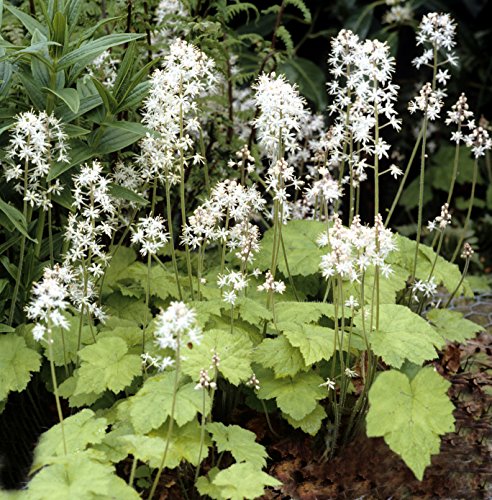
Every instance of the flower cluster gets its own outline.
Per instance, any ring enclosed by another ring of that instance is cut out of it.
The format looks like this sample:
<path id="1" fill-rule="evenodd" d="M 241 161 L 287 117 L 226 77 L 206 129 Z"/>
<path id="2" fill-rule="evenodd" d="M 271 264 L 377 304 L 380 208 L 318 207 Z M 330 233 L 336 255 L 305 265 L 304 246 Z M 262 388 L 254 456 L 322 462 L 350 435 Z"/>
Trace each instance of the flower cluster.
<path id="1" fill-rule="evenodd" d="M 248 284 L 248 280 L 243 274 L 239 272 L 232 271 L 225 274 L 219 274 L 217 277 L 217 285 L 221 290 L 225 288 L 228 290 L 223 293 L 223 300 L 227 303 L 234 305 L 237 299 L 238 293 L 246 288 Z"/>
<path id="2" fill-rule="evenodd" d="M 474 254 L 474 250 L 473 249 L 469 243 L 464 243 L 463 250 L 461 256 L 461 258 L 466 259 L 470 259 L 473 254 Z"/>
<path id="3" fill-rule="evenodd" d="M 429 221 L 427 226 L 430 232 L 435 231 L 433 230 L 437 229 L 442 232 L 451 222 L 451 215 L 449 212 L 449 205 L 450 204 L 446 203 L 442 206 L 440 215 L 436 217 L 433 221 Z"/>
<path id="4" fill-rule="evenodd" d="M 287 82 L 284 75 L 273 74 L 261 74 L 253 88 L 255 92 L 255 102 L 260 111 L 259 115 L 254 121 L 254 125 L 258 132 L 259 143 L 267 157 L 274 161 L 282 157 L 284 152 L 294 152 L 299 146 L 294 132 L 298 132 L 307 113 L 305 108 L 306 102 L 300 95 L 296 87 Z"/>
<path id="5" fill-rule="evenodd" d="M 199 381 L 195 387 L 196 390 L 205 389 L 216 389 L 217 385 L 206 369 L 201 369 L 200 372 L 199 377 Z"/>
<path id="6" fill-rule="evenodd" d="M 387 1 L 386 4 L 391 8 L 385 12 L 383 16 L 383 23 L 388 24 L 403 24 L 408 22 L 413 19 L 413 11 L 411 7 L 408 3 L 399 4 L 399 2 L 393 2 L 391 3 Z"/>
<path id="7" fill-rule="evenodd" d="M 280 280 L 276 281 L 275 280 L 270 270 L 265 273 L 265 282 L 257 287 L 258 291 L 264 291 L 276 293 L 283 294 L 286 288 L 286 286 L 284 282 Z"/>
<path id="8" fill-rule="evenodd" d="M 189 13 L 181 0 L 160 0 L 155 11 L 155 25 L 157 28 L 157 33 L 153 34 L 152 45 L 157 45 L 162 44 L 185 34 L 182 25 L 181 21 L 189 17 Z"/>
<path id="9" fill-rule="evenodd" d="M 165 229 L 165 220 L 159 216 L 148 216 L 140 219 L 133 231 L 131 243 L 141 245 L 140 252 L 142 256 L 150 255 L 154 255 L 168 243 L 169 239 L 169 235 Z"/>
<path id="10" fill-rule="evenodd" d="M 401 122 L 397 115 L 394 105 L 397 98 L 398 86 L 392 83 L 395 61 L 390 54 L 389 44 L 374 40 L 361 41 L 358 36 L 348 30 L 341 30 L 337 37 L 332 40 L 332 48 L 328 61 L 333 80 L 328 83 L 328 91 L 332 99 L 332 104 L 328 107 L 330 114 L 335 115 L 335 124 L 331 131 L 330 146 L 330 160 L 328 166 L 338 167 L 342 164 L 348 165 L 352 183 L 356 186 L 368 177 L 365 172 L 367 158 L 373 156 L 379 158 L 388 157 L 389 145 L 376 131 L 388 125 L 399 131 L 401 127 Z M 354 147 L 346 148 L 350 142 Z"/>
<path id="11" fill-rule="evenodd" d="M 449 51 L 454 47 L 456 43 L 454 39 L 456 32 L 456 25 L 449 14 L 441 14 L 433 12 L 423 16 L 417 34 L 417 44 L 431 44 L 438 49 L 444 48 Z"/>
<path id="12" fill-rule="evenodd" d="M 195 312 L 184 303 L 175 301 L 171 303 L 167 309 L 160 312 L 156 319 L 156 328 L 154 333 L 157 345 L 162 349 L 170 349 L 176 352 L 180 351 L 180 358 L 182 359 L 181 347 L 189 343 L 196 345 L 200 344 L 202 333 L 196 322 Z"/>
<path id="13" fill-rule="evenodd" d="M 38 341 L 45 339 L 46 333 L 51 334 L 51 327 L 59 327 L 67 331 L 70 326 L 66 318 L 62 313 L 69 305 L 69 286 L 73 279 L 73 275 L 70 267 L 62 267 L 57 265 L 53 268 L 45 267 L 42 280 L 33 285 L 31 301 L 26 308 L 27 317 L 36 321 L 33 331 L 33 338 Z"/>
<path id="14" fill-rule="evenodd" d="M 105 266 L 108 262 L 108 257 L 105 251 L 106 247 L 101 241 L 102 236 L 110 237 L 114 230 L 114 225 L 112 220 L 115 215 L 115 209 L 112 197 L 109 192 L 109 180 L 102 174 L 102 165 L 97 160 L 91 163 L 82 165 L 79 175 L 74 176 L 74 188 L 73 192 L 75 213 L 70 213 L 66 230 L 65 237 L 70 243 L 70 247 L 66 255 L 66 260 L 73 263 L 81 261 L 90 257 L 99 259 Z M 93 274 L 99 274 L 95 269 Z"/>
<path id="15" fill-rule="evenodd" d="M 142 175 L 148 182 L 156 177 L 162 179 L 166 172 L 168 180 L 172 183 L 178 183 L 180 178 L 176 163 L 177 156 L 186 156 L 185 163 L 192 157 L 193 138 L 189 134 L 197 134 L 201 127 L 198 118 L 199 109 L 198 100 L 213 92 L 217 79 L 214 69 L 214 62 L 195 46 L 178 38 L 171 46 L 164 60 L 162 68 L 155 71 L 150 79 L 151 87 L 144 106 L 143 123 L 156 133 L 145 136 L 141 143 L 142 153 L 137 159 L 142 171 Z"/>
<path id="16" fill-rule="evenodd" d="M 358 282 L 365 271 L 371 266 L 378 266 L 383 276 L 387 277 L 393 271 L 385 261 L 390 252 L 396 248 L 393 235 L 389 229 L 385 228 L 380 215 L 375 218 L 374 227 L 365 226 L 361 224 L 359 216 L 354 217 L 352 225 L 348 228 L 342 225 L 339 215 L 334 214 L 333 219 L 333 224 L 328 234 L 324 233 L 318 240 L 320 246 L 330 246 L 330 252 L 323 256 L 320 267 L 323 275 L 326 278 L 337 275 L 344 279 Z"/>
<path id="17" fill-rule="evenodd" d="M 428 119 L 432 121 L 439 117 L 440 112 L 443 105 L 443 102 L 441 97 L 442 93 L 438 91 L 433 90 L 431 84 L 428 82 L 423 85 L 418 96 L 415 97 L 414 100 L 410 101 L 408 108 L 411 114 L 412 114 L 419 110 L 425 113 Z"/>
<path id="18" fill-rule="evenodd" d="M 436 295 L 437 291 L 437 285 L 433 276 L 431 279 L 426 281 L 424 280 L 416 280 L 412 287 L 412 296 L 415 301 L 418 302 L 422 299 L 418 297 L 422 296 L 427 299 L 432 299 Z"/>
<path id="19" fill-rule="evenodd" d="M 65 257 L 65 262 L 74 266 L 75 278 L 70 288 L 72 302 L 80 311 L 84 311 L 101 320 L 104 318 L 104 314 L 97 302 L 97 289 L 95 280 L 103 275 L 110 259 L 103 238 L 110 238 L 115 230 L 115 223 L 116 209 L 109 191 L 109 180 L 103 175 L 102 166 L 98 161 L 94 161 L 90 164 L 84 164 L 81 168 L 80 173 L 74 177 L 74 205 L 76 212 L 69 215 L 65 236 L 70 245 Z"/>
<path id="20" fill-rule="evenodd" d="M 16 116 L 12 129 L 6 156 L 7 162 L 3 165 L 6 181 L 16 181 L 15 189 L 23 195 L 25 201 L 33 207 L 40 207 L 46 210 L 51 206 L 50 193 L 59 194 L 63 188 L 57 179 L 53 184 L 44 185 L 44 181 L 49 173 L 51 165 L 55 162 L 64 163 L 69 163 L 67 136 L 60 121 L 53 115 L 49 115 L 45 112 L 27 111 Z"/>
<path id="21" fill-rule="evenodd" d="M 475 158 L 479 158 L 480 156 L 484 156 L 486 151 L 492 148 L 492 140 L 489 135 L 488 131 L 484 127 L 479 126 L 474 128 L 472 132 L 465 137 L 465 142 L 467 146 L 471 148 Z"/>
<path id="22" fill-rule="evenodd" d="M 255 186 L 245 187 L 234 180 L 226 180 L 219 183 L 212 189 L 210 198 L 200 205 L 188 219 L 188 223 L 183 230 L 182 242 L 193 248 L 203 247 L 213 241 L 226 242 L 228 247 L 237 251 L 236 255 L 243 262 L 252 262 L 254 255 L 259 249 L 259 240 L 260 236 L 258 228 L 250 223 L 250 219 L 264 210 L 265 202 Z"/>

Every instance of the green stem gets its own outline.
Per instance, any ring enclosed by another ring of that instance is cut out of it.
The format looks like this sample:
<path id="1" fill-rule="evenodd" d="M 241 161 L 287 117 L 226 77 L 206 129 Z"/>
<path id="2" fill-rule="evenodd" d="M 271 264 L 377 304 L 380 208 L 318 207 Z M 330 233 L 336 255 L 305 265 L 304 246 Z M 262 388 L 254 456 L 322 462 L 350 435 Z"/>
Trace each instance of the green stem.
<path id="1" fill-rule="evenodd" d="M 465 262 L 465 264 L 463 272 L 460 280 L 454 291 L 452 293 L 448 299 L 447 304 L 446 302 L 445 309 L 447 309 L 448 308 L 451 302 L 454 297 L 458 292 L 465 278 L 468 271 L 469 264 L 470 260 L 469 256 Z"/>
<path id="2" fill-rule="evenodd" d="M 421 237 L 422 223 L 423 205 L 425 173 L 426 146 L 428 117 L 427 116 L 427 105 L 424 110 L 423 133 L 421 153 L 420 178 L 419 179 L 419 203 L 418 210 L 417 233 L 414 260 L 410 283 L 413 283 L 416 273 L 418 257 L 418 251 Z"/>
<path id="3" fill-rule="evenodd" d="M 476 157 L 474 164 L 473 176 L 472 183 L 471 194 L 468 206 L 467 214 L 465 220 L 464 226 L 463 226 L 460 239 L 452 257 L 451 262 L 452 263 L 455 261 L 464 241 L 470 220 L 473 207 L 476 186 L 478 174 L 478 160 Z"/>
<path id="4" fill-rule="evenodd" d="M 133 460 L 130 475 L 128 482 L 129 487 L 130 486 L 133 486 L 134 479 L 137 466 L 137 459 L 134 455 Z"/>
<path id="5" fill-rule="evenodd" d="M 195 473 L 194 484 L 196 485 L 199 475 L 200 471 L 200 467 L 205 435 L 206 413 L 206 392 L 205 388 L 202 388 L 203 393 L 202 408 L 201 428 L 200 437 L 200 444 L 197 465 Z"/>
<path id="6" fill-rule="evenodd" d="M 418 148 L 423 137 L 424 128 L 421 128 L 413 149 L 402 179 L 400 183 L 399 188 L 395 197 L 393 201 L 392 205 L 385 222 L 385 227 L 388 227 L 390 220 L 403 192 L 404 187 L 412 165 L 417 152 Z"/>
<path id="7" fill-rule="evenodd" d="M 447 202 L 448 206 L 450 206 L 450 204 L 452 197 L 457 176 L 458 165 L 459 163 L 459 158 L 460 144 L 458 141 L 455 148 L 455 151 L 453 169 L 451 182 L 448 195 Z M 461 123 L 459 123 L 458 126 L 458 135 L 460 134 L 461 130 Z"/>
<path id="8" fill-rule="evenodd" d="M 172 214 L 171 208 L 170 191 L 169 178 L 168 169 L 166 166 L 165 171 L 165 181 L 166 203 L 166 208 L 170 241 L 171 256 L 178 292 L 179 298 L 182 302 L 183 296 L 180 283 L 179 274 L 177 263 L 176 254 L 174 244 L 174 232 Z"/>
<path id="9" fill-rule="evenodd" d="M 64 421 L 60 401 L 58 390 L 58 387 L 54 362 L 54 357 L 52 343 L 53 343 L 52 336 L 51 327 L 48 321 L 47 329 L 48 333 L 48 349 L 50 360 L 50 368 L 53 386 L 56 403 L 56 406 L 59 419 L 62 437 L 64 451 L 65 457 L 67 454 L 67 448 L 65 435 L 64 428 Z"/>
<path id="10" fill-rule="evenodd" d="M 8 324 L 12 325 L 14 317 L 21 281 L 24 261 L 26 241 L 26 236 L 22 235 L 19 252 L 19 261 L 12 299 L 9 314 Z M 30 222 L 32 211 L 25 198 L 23 204 L 23 215 L 26 222 L 26 232 Z M 24 170 L 24 199 L 28 186 L 28 163 L 26 159 Z"/>
<path id="11" fill-rule="evenodd" d="M 173 390 L 173 393 L 171 405 L 171 411 L 169 417 L 169 422 L 165 448 L 157 474 L 153 482 L 150 493 L 147 500 L 151 500 L 154 496 L 164 467 L 168 452 L 173 430 L 177 395 L 179 382 L 180 368 L 180 339 L 178 335 L 176 354 L 176 367 Z"/>

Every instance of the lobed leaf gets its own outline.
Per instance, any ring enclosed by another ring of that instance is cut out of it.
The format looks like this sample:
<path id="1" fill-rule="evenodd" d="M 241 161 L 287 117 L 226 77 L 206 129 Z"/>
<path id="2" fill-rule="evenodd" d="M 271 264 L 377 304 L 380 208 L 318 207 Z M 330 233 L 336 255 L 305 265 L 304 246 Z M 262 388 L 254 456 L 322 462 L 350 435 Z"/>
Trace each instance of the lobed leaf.
<path id="1" fill-rule="evenodd" d="M 213 329 L 205 332 L 199 345 L 195 345 L 192 349 L 186 352 L 182 365 L 183 372 L 191 376 L 193 380 L 198 380 L 201 369 L 206 369 L 210 366 L 212 356 L 215 352 L 220 358 L 218 370 L 228 381 L 235 385 L 248 380 L 252 372 L 251 366 L 252 350 L 253 345 L 249 338 L 243 334 L 236 331 L 232 332 L 218 329 Z"/>
<path id="2" fill-rule="evenodd" d="M 105 418 L 96 418 L 94 412 L 88 409 L 84 409 L 74 415 L 64 419 L 63 424 L 63 434 L 61 423 L 56 424 L 40 436 L 40 440 L 35 450 L 32 469 L 36 470 L 45 465 L 49 464 L 55 457 L 65 457 L 65 451 L 63 443 L 63 435 L 65 439 L 67 455 L 76 454 L 83 451 L 91 444 L 96 444 L 102 442 L 105 436 L 105 431 L 107 426 L 107 422 Z"/>
<path id="3" fill-rule="evenodd" d="M 263 495 L 266 486 L 280 486 L 281 484 L 278 480 L 258 469 L 253 465 L 249 463 L 236 463 L 226 469 L 219 471 L 216 467 L 209 472 L 208 478 L 203 476 L 199 478 L 196 485 L 198 490 L 201 495 L 207 495 L 216 500 L 233 500 L 254 499 Z"/>
<path id="4" fill-rule="evenodd" d="M 236 425 L 232 425 L 226 426 L 220 422 L 208 423 L 206 429 L 212 434 L 212 438 L 216 445 L 218 453 L 229 451 L 237 462 L 247 462 L 260 469 L 266 466 L 266 461 L 267 453 L 264 447 L 256 442 L 256 437 L 255 433 Z"/>
<path id="5" fill-rule="evenodd" d="M 382 357 L 385 363 L 393 367 L 400 368 L 405 360 L 420 365 L 425 361 L 437 358 L 436 348 L 443 346 L 443 340 L 436 332 L 428 322 L 405 306 L 393 304 L 381 304 L 379 310 L 379 328 L 370 333 L 369 340 L 374 353 Z M 360 313 L 355 319 L 355 324 L 360 328 L 362 320 Z M 366 329 L 369 323 L 366 318 Z"/>
<path id="6" fill-rule="evenodd" d="M 301 420 L 315 410 L 318 401 L 324 399 L 327 395 L 326 391 L 321 385 L 324 381 L 320 376 L 312 372 L 302 373 L 297 374 L 295 377 L 275 378 L 266 371 L 257 374 L 260 381 L 260 389 L 257 396 L 261 399 L 270 399 L 275 398 L 277 404 L 281 411 L 296 420 Z"/>
<path id="7" fill-rule="evenodd" d="M 128 348 L 126 343 L 121 337 L 106 337 L 98 340 L 96 344 L 90 345 L 86 347 L 79 352 L 79 356 L 82 361 L 81 365 L 78 371 L 78 376 L 76 388 L 74 395 L 90 393 L 100 394 L 107 389 L 117 393 L 129 386 L 135 377 L 141 374 L 141 360 L 139 356 L 134 354 L 128 354 Z"/>
<path id="8" fill-rule="evenodd" d="M 160 427 L 171 414 L 172 398 L 173 394 L 175 371 L 168 371 L 154 376 L 146 380 L 141 389 L 129 399 L 130 405 L 130 419 L 137 433 L 143 434 Z M 203 406 L 203 395 L 205 393 L 206 413 L 210 410 L 210 398 L 207 392 L 195 390 L 195 383 L 188 383 L 179 387 L 176 397 L 174 419 L 178 426 L 182 426 L 194 419 L 198 412 L 202 412 Z"/>
<path id="9" fill-rule="evenodd" d="M 268 338 L 262 341 L 256 349 L 254 353 L 254 361 L 267 368 L 272 368 L 277 378 L 289 376 L 293 377 L 298 373 L 308 369 L 301 354 L 300 350 L 293 346 L 284 335 L 280 335 L 272 339 Z"/>
<path id="10" fill-rule="evenodd" d="M 444 309 L 433 309 L 428 312 L 427 317 L 429 320 L 436 328 L 437 333 L 445 340 L 452 342 L 463 342 L 468 339 L 475 337 L 478 332 L 483 331 L 483 327 L 475 323 L 464 318 L 461 312 Z"/>
<path id="11" fill-rule="evenodd" d="M 370 408 L 366 418 L 367 426 L 367 436 L 372 437 L 384 437 L 385 441 L 391 449 L 402 457 L 418 479 L 422 480 L 425 468 L 429 465 L 431 455 L 439 452 L 441 435 L 454 430 L 453 405 L 445 393 L 451 384 L 442 377 L 431 367 L 423 367 L 411 381 L 405 374 L 395 370 L 384 372 L 379 375 L 369 391 Z"/>
<path id="12" fill-rule="evenodd" d="M 24 339 L 12 333 L 8 333 L 0 335 L 0 400 L 5 399 L 10 391 L 15 391 L 20 392 L 26 388 L 31 378 L 31 372 L 38 371 L 41 365 L 40 356 L 37 352 L 32 349 L 28 348 Z"/>

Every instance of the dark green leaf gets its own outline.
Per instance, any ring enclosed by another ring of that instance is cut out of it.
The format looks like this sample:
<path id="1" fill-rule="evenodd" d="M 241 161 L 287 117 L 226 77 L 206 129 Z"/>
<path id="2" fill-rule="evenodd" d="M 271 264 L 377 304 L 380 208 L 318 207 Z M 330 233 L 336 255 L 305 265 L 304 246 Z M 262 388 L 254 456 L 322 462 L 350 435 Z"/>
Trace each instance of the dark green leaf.
<path id="1" fill-rule="evenodd" d="M 56 96 L 64 102 L 69 108 L 73 113 L 77 113 L 79 109 L 80 105 L 80 99 L 77 90 L 71 88 L 67 88 L 55 91 L 47 87 L 43 87 L 46 91 L 50 92 Z"/>

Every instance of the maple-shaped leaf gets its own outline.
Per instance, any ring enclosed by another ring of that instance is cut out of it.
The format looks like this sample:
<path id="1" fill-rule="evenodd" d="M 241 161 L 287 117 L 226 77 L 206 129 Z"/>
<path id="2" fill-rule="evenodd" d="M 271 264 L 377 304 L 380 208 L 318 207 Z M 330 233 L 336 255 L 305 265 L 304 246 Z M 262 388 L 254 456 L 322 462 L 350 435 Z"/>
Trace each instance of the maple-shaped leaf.
<path id="1" fill-rule="evenodd" d="M 366 419 L 368 437 L 375 437 L 382 436 L 390 448 L 402 458 L 418 479 L 422 480 L 425 468 L 429 465 L 431 455 L 438 453 L 440 448 L 440 436 L 454 430 L 453 406 L 446 393 L 450 384 L 431 367 L 424 367 L 410 380 L 404 373 L 394 370 L 381 373 L 376 379 L 369 392 L 370 407 Z"/>
<path id="2" fill-rule="evenodd" d="M 464 318 L 462 313 L 445 309 L 433 309 L 428 312 L 427 317 L 436 328 L 438 334 L 440 334 L 443 339 L 452 342 L 463 342 L 468 339 L 475 337 L 477 333 L 483 330 L 482 326 L 475 323 Z"/>
<path id="3" fill-rule="evenodd" d="M 85 325 L 80 329 L 80 347 L 79 345 L 79 324 L 80 318 L 64 314 L 69 324 L 69 330 L 64 330 L 59 327 L 52 327 L 53 332 L 51 350 L 44 344 L 44 355 L 50 360 L 52 359 L 56 366 L 63 366 L 71 362 L 76 361 L 79 348 L 85 346 L 94 342 L 90 326 Z"/>
<path id="4" fill-rule="evenodd" d="M 198 382 L 201 369 L 206 369 L 211 365 L 212 357 L 214 353 L 218 355 L 220 359 L 218 370 L 225 378 L 234 385 L 238 385 L 240 382 L 248 380 L 252 372 L 251 367 L 252 349 L 253 345 L 248 336 L 236 331 L 232 332 L 218 329 L 214 329 L 205 331 L 199 345 L 195 345 L 191 350 L 185 350 L 182 366 L 183 372 L 189 375 Z"/>
<path id="5" fill-rule="evenodd" d="M 112 466 L 95 460 L 86 452 L 70 456 L 64 460 L 45 467 L 35 475 L 28 485 L 26 496 L 29 500 L 56 500 L 79 499 L 112 498 L 122 498 L 130 500 L 138 500 L 140 497 L 134 489 L 130 487 L 120 478 L 116 475 Z"/>
<path id="6" fill-rule="evenodd" d="M 335 310 L 333 304 L 329 304 L 320 302 L 296 302 L 285 301 L 275 304 L 275 314 L 277 322 L 277 326 L 281 329 L 281 324 L 294 323 L 300 324 L 313 323 L 317 323 L 322 316 L 333 318 L 335 317 Z"/>
<path id="7" fill-rule="evenodd" d="M 282 334 L 272 339 L 268 338 L 264 340 L 259 344 L 254 353 L 254 361 L 266 368 L 272 368 L 276 377 L 295 376 L 298 372 L 307 370 L 309 368 L 306 365 L 299 349 L 291 345 L 285 336 Z"/>
<path id="8" fill-rule="evenodd" d="M 329 360 L 333 354 L 335 333 L 331 328 L 308 324 L 300 325 L 295 328 L 284 329 L 283 333 L 291 345 L 299 349 L 307 366 L 322 360 Z"/>
<path id="9" fill-rule="evenodd" d="M 327 416 L 325 409 L 319 404 L 317 404 L 314 410 L 303 418 L 299 420 L 293 419 L 290 415 L 284 414 L 283 415 L 291 426 L 295 428 L 300 428 L 304 432 L 313 436 L 315 436 L 321 428 L 322 422 Z"/>
<path id="10" fill-rule="evenodd" d="M 139 356 L 134 354 L 128 354 L 128 348 L 126 343 L 121 337 L 106 337 L 98 340 L 96 344 L 90 345 L 81 350 L 79 355 L 82 362 L 78 372 L 78 377 L 75 390 L 74 395 L 89 393 L 99 394 L 108 389 L 116 393 L 129 386 L 135 377 L 141 374 L 141 360 Z"/>
<path id="11" fill-rule="evenodd" d="M 117 248 L 113 246 L 110 249 L 113 253 L 111 260 L 105 274 L 104 281 L 105 288 L 107 288 L 111 291 L 114 291 L 115 286 L 119 279 L 124 279 L 126 276 L 126 272 L 130 265 L 136 261 L 137 257 L 136 251 L 132 248 L 121 246 Z"/>
<path id="12" fill-rule="evenodd" d="M 252 432 L 237 425 L 227 425 L 217 422 L 207 424 L 206 428 L 212 435 L 213 440 L 216 444 L 218 452 L 229 451 L 237 462 L 247 462 L 252 464 L 259 469 L 263 468 L 266 464 L 267 453 L 264 447 L 256 442 L 256 435 Z"/>
<path id="13" fill-rule="evenodd" d="M 260 381 L 260 389 L 257 396 L 261 399 L 270 399 L 275 398 L 277 404 L 281 411 L 287 414 L 297 421 L 302 419 L 315 410 L 318 401 L 327 397 L 327 393 L 325 388 L 320 385 L 324 382 L 320 376 L 312 372 L 302 373 L 298 373 L 295 377 L 275 378 L 269 369 L 262 371 L 258 371 L 257 375 Z"/>
<path id="14" fill-rule="evenodd" d="M 146 380 L 141 389 L 129 399 L 130 403 L 129 408 L 131 421 L 137 433 L 144 434 L 154 429 L 159 428 L 170 415 L 172 405 L 175 371 L 168 371 L 156 375 Z M 202 413 L 204 396 L 205 394 L 206 411 L 207 415 L 210 408 L 210 398 L 207 392 L 195 390 L 196 383 L 191 382 L 180 386 L 176 395 L 174 419 L 178 425 L 182 426 L 193 419 L 198 412 Z"/>
<path id="15" fill-rule="evenodd" d="M 40 355 L 32 349 L 28 348 L 24 339 L 16 334 L 9 333 L 0 335 L 0 400 L 5 399 L 10 391 L 21 391 L 25 389 L 29 382 L 31 377 L 31 373 L 39 370 L 41 364 L 40 359 Z"/>
<path id="16" fill-rule="evenodd" d="M 407 306 L 392 304 L 381 304 L 379 310 L 379 328 L 369 334 L 369 339 L 374 353 L 382 357 L 385 363 L 393 367 L 400 368 L 405 360 L 420 365 L 425 361 L 437 358 L 436 348 L 443 346 L 443 340 L 426 320 L 414 313 Z M 362 316 L 358 315 L 354 321 L 361 331 Z M 370 319 L 366 319 L 366 330 L 370 323 Z"/>
<path id="17" fill-rule="evenodd" d="M 64 419 L 63 424 L 63 434 L 62 431 L 62 425 L 58 423 L 42 434 L 34 453 L 34 459 L 32 468 L 35 470 L 49 463 L 52 458 L 58 456 L 64 456 L 65 453 L 63 435 L 65 439 L 67 454 L 75 454 L 85 450 L 89 444 L 94 444 L 99 443 L 104 439 L 107 422 L 105 418 L 96 418 L 94 412 L 88 409 L 84 409 L 74 415 Z"/>
<path id="18" fill-rule="evenodd" d="M 196 485 L 198 490 L 201 495 L 207 495 L 215 500 L 233 500 L 254 499 L 263 495 L 266 486 L 279 486 L 282 484 L 276 479 L 255 467 L 252 463 L 236 463 L 226 469 L 220 471 L 215 467 L 209 472 L 208 477 L 203 476 L 199 478 Z"/>
<path id="19" fill-rule="evenodd" d="M 197 420 L 194 419 L 182 426 L 174 426 L 171 436 L 164 466 L 168 468 L 176 468 L 184 460 L 195 466 L 208 456 L 208 448 L 210 445 L 210 439 L 206 434 L 204 438 L 203 447 L 201 447 L 201 427 Z M 166 444 L 168 429 L 168 420 L 166 423 L 157 430 L 152 431 L 146 435 L 138 435 L 132 434 L 119 437 L 119 441 L 125 443 L 125 448 L 128 453 L 155 468 L 160 467 Z"/>
<path id="20" fill-rule="evenodd" d="M 254 326 L 260 327 L 265 320 L 272 320 L 272 314 L 264 304 L 250 298 L 246 297 L 239 297 L 236 302 L 235 307 L 239 312 L 242 319 L 247 322 Z"/>

